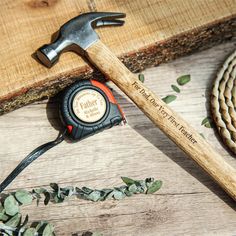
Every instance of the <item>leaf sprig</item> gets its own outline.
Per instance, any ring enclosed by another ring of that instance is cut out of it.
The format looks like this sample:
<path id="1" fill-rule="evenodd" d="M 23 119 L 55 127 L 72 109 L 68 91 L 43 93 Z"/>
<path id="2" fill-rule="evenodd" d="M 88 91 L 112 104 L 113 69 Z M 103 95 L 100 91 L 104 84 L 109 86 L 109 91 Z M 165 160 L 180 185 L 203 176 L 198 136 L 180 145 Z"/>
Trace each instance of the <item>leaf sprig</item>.
<path id="1" fill-rule="evenodd" d="M 77 198 L 95 202 L 100 201 L 104 201 L 109 199 L 120 200 L 126 197 L 141 193 L 146 194 L 150 194 L 154 193 L 160 189 L 162 185 L 162 181 L 151 178 L 147 178 L 144 180 L 136 180 L 126 177 L 121 177 L 122 181 L 126 184 L 119 187 L 110 188 L 106 188 L 99 190 L 86 187 L 79 188 L 77 187 L 61 187 L 55 183 L 50 184 L 50 189 L 43 188 L 33 189 L 32 191 L 20 190 L 8 194 L 0 198 L 0 235 L 7 236 L 35 236 L 39 235 L 46 236 L 51 236 L 55 235 L 53 225 L 45 221 L 41 221 L 37 223 L 33 223 L 30 227 L 28 224 L 28 214 L 23 221 L 20 211 L 20 206 L 31 204 L 35 199 L 38 205 L 43 198 L 45 206 L 50 202 L 55 203 L 60 203 L 75 195 Z"/>

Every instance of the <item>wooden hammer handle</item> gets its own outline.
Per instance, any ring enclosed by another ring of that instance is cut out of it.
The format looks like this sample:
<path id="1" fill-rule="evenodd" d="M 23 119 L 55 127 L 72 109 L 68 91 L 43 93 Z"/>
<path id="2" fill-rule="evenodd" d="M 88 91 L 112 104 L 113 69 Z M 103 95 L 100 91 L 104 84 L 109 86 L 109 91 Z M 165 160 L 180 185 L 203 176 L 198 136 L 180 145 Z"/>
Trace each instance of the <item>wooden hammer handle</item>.
<path id="1" fill-rule="evenodd" d="M 151 121 L 155 124 L 189 156 L 201 166 L 235 201 L 236 199 L 236 170 L 232 167 L 216 152 L 213 149 L 192 127 L 170 108 L 156 95 L 141 83 L 135 75 L 128 70 L 124 65 L 100 40 L 95 43 L 86 50 L 88 59 L 112 81 L 149 117 Z"/>

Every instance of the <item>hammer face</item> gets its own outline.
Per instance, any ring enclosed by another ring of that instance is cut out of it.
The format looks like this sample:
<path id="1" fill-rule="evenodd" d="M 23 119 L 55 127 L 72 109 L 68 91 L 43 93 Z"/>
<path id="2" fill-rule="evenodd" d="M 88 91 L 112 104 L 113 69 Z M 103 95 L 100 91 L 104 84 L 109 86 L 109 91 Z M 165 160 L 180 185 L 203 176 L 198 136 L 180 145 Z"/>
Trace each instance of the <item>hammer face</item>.
<path id="1" fill-rule="evenodd" d="M 51 45 L 45 45 L 41 47 L 37 50 L 36 54 L 38 58 L 42 64 L 49 68 L 56 63 L 58 59 L 58 55 L 56 51 L 51 47 L 49 46 Z"/>

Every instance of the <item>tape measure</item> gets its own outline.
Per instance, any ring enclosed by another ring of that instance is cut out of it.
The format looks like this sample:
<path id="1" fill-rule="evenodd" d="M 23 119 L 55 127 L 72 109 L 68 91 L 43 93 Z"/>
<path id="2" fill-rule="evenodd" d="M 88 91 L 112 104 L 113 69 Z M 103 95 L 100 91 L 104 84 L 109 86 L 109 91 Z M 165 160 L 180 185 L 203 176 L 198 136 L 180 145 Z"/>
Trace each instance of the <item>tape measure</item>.
<path id="1" fill-rule="evenodd" d="M 104 130 L 112 127 L 126 121 L 124 115 L 110 89 L 106 85 L 94 80 L 82 80 L 75 83 L 66 89 L 63 94 L 60 106 L 60 116 L 65 127 L 65 131 L 58 136 L 55 140 L 44 144 L 38 147 L 25 157 L 0 185 L 0 193 L 31 163 L 44 153 L 64 140 L 65 135 L 69 136 L 72 140 L 77 141 Z"/>
<path id="2" fill-rule="evenodd" d="M 62 96 L 62 100 L 60 106 L 60 114 L 62 121 L 67 128 L 68 134 L 69 137 L 74 140 L 80 140 L 108 128 L 110 128 L 123 122 L 125 122 L 125 118 L 123 113 L 121 109 L 113 95 L 111 91 L 106 85 L 95 80 L 82 80 L 75 83 L 66 89 Z"/>

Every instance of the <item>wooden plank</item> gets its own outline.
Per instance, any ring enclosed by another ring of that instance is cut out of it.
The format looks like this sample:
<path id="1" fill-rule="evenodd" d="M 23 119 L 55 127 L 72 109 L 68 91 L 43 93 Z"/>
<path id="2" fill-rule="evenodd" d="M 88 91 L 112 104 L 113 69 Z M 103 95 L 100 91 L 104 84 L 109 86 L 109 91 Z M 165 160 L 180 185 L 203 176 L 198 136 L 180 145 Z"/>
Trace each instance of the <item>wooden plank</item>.
<path id="1" fill-rule="evenodd" d="M 115 11 L 127 13 L 126 24 L 122 27 L 115 27 L 99 29 L 98 33 L 104 43 L 110 47 L 124 62 L 132 71 L 140 70 L 197 50 L 211 46 L 225 39 L 230 38 L 235 30 L 236 12 L 235 0 L 197 0 L 160 0 L 124 1 L 72 0 L 68 1 L 50 0 L 1 0 L 0 5 L 0 57 L 1 61 L 0 70 L 0 114 L 4 113 L 44 97 L 52 96 L 64 87 L 75 80 L 75 77 L 82 78 L 88 78 L 92 76 L 92 69 L 84 62 L 82 58 L 72 53 L 68 53 L 62 56 L 58 64 L 49 70 L 41 65 L 31 56 L 39 46 L 50 41 L 51 34 L 56 31 L 64 22 L 81 13 L 91 11 Z"/>
<path id="2" fill-rule="evenodd" d="M 120 176 L 128 176 L 139 179 L 151 176 L 163 180 L 163 188 L 154 195 L 139 195 L 119 201 L 110 201 L 95 203 L 74 199 L 62 204 L 45 206 L 33 204 L 23 208 L 23 212 L 29 214 L 31 221 L 45 219 L 55 224 L 57 236 L 68 235 L 86 230 L 104 232 L 104 236 L 115 235 L 129 236 L 136 235 L 146 235 L 150 236 L 163 235 L 219 235 L 230 236 L 235 235 L 236 221 L 235 204 L 214 181 L 179 149 L 148 120 L 124 95 L 114 85 L 110 84 L 114 89 L 114 93 L 125 113 L 128 120 L 128 125 L 113 128 L 74 144 L 64 142 L 46 153 L 31 165 L 9 186 L 8 190 L 13 191 L 20 188 L 30 189 L 41 186 L 47 186 L 51 182 L 56 182 L 64 186 L 86 186 L 96 188 L 116 186 L 121 185 Z M 203 133 L 206 139 L 230 164 L 236 168 L 236 159 L 224 149 L 218 138 L 216 130 L 201 126 L 201 122 L 209 113 L 209 95 L 216 72 L 225 59 L 232 51 L 236 43 L 235 38 L 231 43 L 223 44 L 206 51 L 165 64 L 144 71 L 146 85 L 162 97 L 173 93 L 170 86 L 175 83 L 178 76 L 185 74 L 191 74 L 191 82 L 181 88 L 181 93 L 177 95 L 177 100 L 170 104 L 172 108 L 182 116 L 201 133 Z M 0 117 L 0 164 L 1 168 L 0 179 L 2 180 L 23 157 L 40 144 L 53 139 L 57 136 L 59 127 L 57 109 L 57 102 L 44 100 L 30 105 Z"/>

